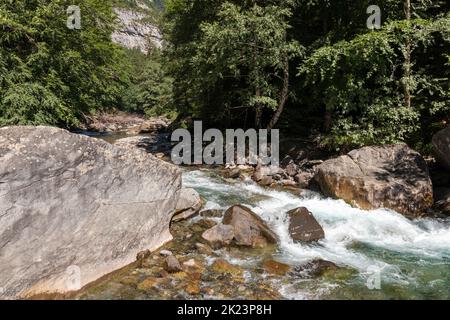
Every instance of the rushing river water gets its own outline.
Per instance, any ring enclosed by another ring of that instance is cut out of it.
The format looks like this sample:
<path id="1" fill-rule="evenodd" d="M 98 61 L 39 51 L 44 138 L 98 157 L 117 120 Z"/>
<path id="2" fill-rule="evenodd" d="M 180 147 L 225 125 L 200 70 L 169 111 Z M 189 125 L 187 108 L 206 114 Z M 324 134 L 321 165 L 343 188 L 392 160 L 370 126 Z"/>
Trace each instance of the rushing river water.
<path id="1" fill-rule="evenodd" d="M 250 180 L 242 181 L 233 181 L 225 180 L 211 170 L 185 171 L 183 178 L 183 186 L 195 188 L 206 200 L 206 209 L 225 209 L 234 204 L 245 204 L 263 218 L 279 236 L 280 242 L 276 255 L 277 260 L 295 266 L 316 258 L 324 259 L 355 270 L 352 276 L 344 279 L 294 279 L 274 284 L 283 296 L 290 299 L 450 299 L 450 221 L 431 219 L 420 219 L 412 221 L 395 212 L 386 210 L 363 211 L 352 207 L 342 201 L 324 198 L 316 193 L 308 192 L 299 194 L 260 187 Z M 303 205 L 312 212 L 325 231 L 326 238 L 315 245 L 304 245 L 293 242 L 288 233 L 287 211 Z M 233 260 L 237 264 L 251 264 L 253 258 Z"/>
<path id="2" fill-rule="evenodd" d="M 321 277 L 316 279 L 293 277 L 274 280 L 273 286 L 287 299 L 450 299 L 450 220 L 428 219 L 410 220 L 395 212 L 386 210 L 365 211 L 351 207 L 343 201 L 326 198 L 317 193 L 307 191 L 300 193 L 260 187 L 250 179 L 244 181 L 225 179 L 214 170 L 195 170 L 183 172 L 183 184 L 198 191 L 206 201 L 205 209 L 225 209 L 236 204 L 246 205 L 263 218 L 278 235 L 280 240 L 274 259 L 294 267 L 315 259 L 323 259 L 354 271 L 343 277 Z M 288 234 L 288 222 L 286 212 L 301 206 L 308 208 L 313 214 L 325 231 L 325 239 L 315 244 L 304 244 L 294 243 Z M 257 264 L 263 258 L 253 254 L 238 256 L 226 256 L 230 262 L 247 267 Z M 99 137 L 111 142 L 124 137 L 120 135 L 108 135 Z"/>

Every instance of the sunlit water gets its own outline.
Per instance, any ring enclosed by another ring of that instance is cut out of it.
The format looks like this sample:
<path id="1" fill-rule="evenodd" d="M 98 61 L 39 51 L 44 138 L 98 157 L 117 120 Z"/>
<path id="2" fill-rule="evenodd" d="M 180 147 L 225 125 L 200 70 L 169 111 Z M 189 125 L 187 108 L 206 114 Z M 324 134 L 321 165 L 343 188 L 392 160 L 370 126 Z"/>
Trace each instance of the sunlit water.
<path id="1" fill-rule="evenodd" d="M 218 208 L 225 209 L 234 204 L 245 204 L 263 218 L 279 236 L 280 242 L 276 259 L 282 262 L 295 266 L 316 258 L 324 259 L 355 270 L 354 275 L 345 279 L 320 279 L 316 280 L 292 279 L 274 284 L 287 299 L 339 299 L 343 298 L 358 299 L 450 299 L 450 220 L 420 219 L 412 221 L 395 212 L 387 210 L 364 211 L 352 207 L 342 201 L 324 198 L 313 192 L 297 194 L 260 187 L 250 180 L 244 181 L 226 181 L 213 171 L 186 171 L 183 176 L 183 186 L 195 188 L 206 200 L 206 208 Z M 288 233 L 288 224 L 286 212 L 301 205 L 309 209 L 322 226 L 326 235 L 325 239 L 314 245 L 304 245 L 293 242 Z"/>

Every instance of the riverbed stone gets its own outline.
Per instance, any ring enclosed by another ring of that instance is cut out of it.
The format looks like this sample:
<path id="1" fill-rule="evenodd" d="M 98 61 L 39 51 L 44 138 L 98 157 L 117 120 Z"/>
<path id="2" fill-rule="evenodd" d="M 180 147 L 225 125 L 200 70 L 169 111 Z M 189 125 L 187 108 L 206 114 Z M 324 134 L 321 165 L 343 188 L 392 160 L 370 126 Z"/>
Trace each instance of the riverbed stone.
<path id="1" fill-rule="evenodd" d="M 173 253 L 171 251 L 167 250 L 163 249 L 165 250 L 161 250 L 159 253 L 160 255 L 165 257 L 173 255 Z"/>
<path id="2" fill-rule="evenodd" d="M 208 210 L 204 210 L 200 212 L 200 216 L 202 217 L 209 218 L 218 218 L 223 217 L 224 212 L 223 210 L 215 209 L 210 209 Z"/>
<path id="3" fill-rule="evenodd" d="M 265 260 L 263 263 L 263 267 L 266 272 L 273 275 L 283 276 L 284 275 L 290 271 L 290 266 L 286 264 L 270 259 L 269 260 Z"/>
<path id="4" fill-rule="evenodd" d="M 318 241 L 326 237 L 323 229 L 314 217 L 312 213 L 308 209 L 304 207 L 300 207 L 292 210 L 288 212 L 289 220 L 289 231 L 290 235 L 294 241 L 303 242 L 313 242 Z"/>
<path id="5" fill-rule="evenodd" d="M 184 220 L 189 218 L 199 213 L 199 212 L 203 205 L 202 200 L 198 192 L 191 188 L 183 188 L 180 192 L 179 199 L 176 206 L 176 211 L 172 220 L 173 222 Z"/>
<path id="6" fill-rule="evenodd" d="M 149 277 L 137 285 L 137 289 L 139 290 L 146 291 L 150 290 L 156 287 L 164 281 L 164 279 L 162 278 Z"/>
<path id="7" fill-rule="evenodd" d="M 207 230 L 202 234 L 202 238 L 206 240 L 213 248 L 217 249 L 226 246 L 230 245 L 235 235 L 234 228 L 233 226 L 227 225 L 221 223 Z"/>
<path id="8" fill-rule="evenodd" d="M 200 274 L 204 269 L 204 267 L 202 263 L 192 258 L 182 263 L 185 270 L 188 270 L 192 272 L 190 273 L 196 273 Z"/>
<path id="9" fill-rule="evenodd" d="M 274 178 L 271 176 L 263 176 L 259 182 L 262 186 L 269 186 L 274 182 Z"/>
<path id="10" fill-rule="evenodd" d="M 297 184 L 300 188 L 305 189 L 309 188 L 311 182 L 314 177 L 314 172 L 302 171 L 297 174 L 296 174 L 294 178 Z"/>
<path id="11" fill-rule="evenodd" d="M 276 243 L 278 239 L 276 235 L 259 216 L 246 207 L 241 205 L 236 205 L 231 207 L 226 211 L 222 222 L 226 225 L 231 225 L 234 229 L 234 240 L 237 245 L 246 246 L 254 246 L 261 242 L 262 237 L 266 239 L 268 243 Z"/>
<path id="12" fill-rule="evenodd" d="M 439 188 L 435 189 L 435 199 L 436 197 L 435 207 L 437 210 L 441 211 L 445 214 L 450 215 L 450 188 Z"/>
<path id="13" fill-rule="evenodd" d="M 237 266 L 231 264 L 227 261 L 223 259 L 216 259 L 212 265 L 211 267 L 214 272 L 221 274 L 230 274 L 235 276 L 237 275 L 239 276 L 243 274 L 243 269 Z"/>
<path id="14" fill-rule="evenodd" d="M 380 208 L 386 208 L 391 209 L 410 217 L 416 217 L 424 214 L 433 204 L 433 194 L 432 185 L 426 162 L 419 153 L 411 149 L 405 144 L 395 144 L 391 145 L 366 147 L 352 151 L 346 155 L 326 161 L 319 166 L 315 179 L 325 195 L 342 199 L 352 205 L 365 210 Z"/>
<path id="15" fill-rule="evenodd" d="M 308 278 L 310 277 L 315 278 L 323 276 L 329 273 L 333 273 L 338 271 L 341 269 L 337 265 L 332 262 L 321 259 L 315 259 L 294 268 L 293 273 L 301 278 Z"/>
<path id="16" fill-rule="evenodd" d="M 0 298 L 18 298 L 43 293 L 65 292 L 75 290 L 111 272 L 134 262 L 138 253 L 148 249 L 154 250 L 172 239 L 169 229 L 170 223 L 181 188 L 181 172 L 174 166 L 158 159 L 138 149 L 112 145 L 104 141 L 71 133 L 65 130 L 48 127 L 15 126 L 0 128 L 0 285 L 3 289 Z"/>
<path id="17" fill-rule="evenodd" d="M 432 139 L 432 143 L 434 148 L 434 152 L 437 159 L 443 167 L 450 171 L 450 127 L 447 127 L 434 135 Z"/>
<path id="18" fill-rule="evenodd" d="M 167 272 L 171 273 L 175 273 L 179 272 L 183 270 L 181 265 L 177 258 L 175 257 L 176 256 L 170 255 L 166 257 L 164 263 L 164 268 Z"/>

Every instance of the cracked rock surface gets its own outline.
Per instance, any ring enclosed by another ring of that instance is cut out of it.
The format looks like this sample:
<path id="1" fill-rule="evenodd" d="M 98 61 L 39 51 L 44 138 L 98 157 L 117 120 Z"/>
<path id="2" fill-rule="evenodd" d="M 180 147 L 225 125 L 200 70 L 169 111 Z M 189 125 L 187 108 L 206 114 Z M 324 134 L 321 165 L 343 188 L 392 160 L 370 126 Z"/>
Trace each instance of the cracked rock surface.
<path id="1" fill-rule="evenodd" d="M 26 297 L 35 294 L 73 291 L 106 274 L 125 266 L 134 261 L 137 253 L 147 249 L 154 250 L 172 239 L 169 229 L 170 221 L 175 209 L 181 187 L 181 174 L 176 167 L 160 160 L 136 148 L 112 145 L 106 142 L 83 136 L 73 134 L 58 128 L 17 126 L 0 128 L 0 288 L 0 298 Z"/>

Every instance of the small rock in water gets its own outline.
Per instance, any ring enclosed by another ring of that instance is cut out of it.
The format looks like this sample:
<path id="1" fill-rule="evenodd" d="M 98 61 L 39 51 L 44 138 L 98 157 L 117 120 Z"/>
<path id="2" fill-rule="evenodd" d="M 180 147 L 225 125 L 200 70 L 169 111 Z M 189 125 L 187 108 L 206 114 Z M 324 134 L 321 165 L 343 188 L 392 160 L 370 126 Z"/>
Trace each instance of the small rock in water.
<path id="1" fill-rule="evenodd" d="M 240 176 L 240 170 L 239 168 L 236 168 L 232 169 L 226 172 L 225 175 L 226 178 L 235 179 L 239 178 Z"/>
<path id="2" fill-rule="evenodd" d="M 263 266 L 265 271 L 270 274 L 282 276 L 286 274 L 286 273 L 290 271 L 290 266 L 286 264 L 282 263 L 272 260 L 268 260 L 264 261 Z"/>
<path id="3" fill-rule="evenodd" d="M 211 210 L 205 210 L 200 212 L 200 216 L 208 218 L 218 218 L 223 216 L 223 210 L 213 209 L 209 209 Z"/>
<path id="4" fill-rule="evenodd" d="M 150 250 L 144 250 L 146 251 L 142 251 L 137 254 L 136 259 L 137 260 L 142 260 L 146 258 L 151 254 Z"/>
<path id="5" fill-rule="evenodd" d="M 171 251 L 167 250 L 161 250 L 159 254 L 162 256 L 166 256 L 165 257 L 173 255 L 173 253 Z"/>
<path id="6" fill-rule="evenodd" d="M 172 219 L 175 222 L 187 219 L 191 217 L 196 215 L 200 210 L 202 206 L 202 201 L 200 196 L 194 189 L 190 188 L 183 188 L 180 192 L 178 201 L 176 207 L 176 211 Z"/>
<path id="7" fill-rule="evenodd" d="M 164 267 L 165 270 L 170 273 L 174 273 L 182 271 L 182 268 L 178 260 L 172 255 L 168 256 L 167 256 L 165 260 Z"/>
<path id="8" fill-rule="evenodd" d="M 137 289 L 140 290 L 146 291 L 151 289 L 155 287 L 160 284 L 162 279 L 160 278 L 155 278 L 151 277 L 153 278 L 148 278 L 138 284 Z"/>
<path id="9" fill-rule="evenodd" d="M 210 246 L 200 243 L 196 243 L 195 245 L 197 249 L 201 254 L 212 255 L 214 253 L 213 249 L 209 247 Z"/>
<path id="10" fill-rule="evenodd" d="M 435 202 L 435 208 L 441 211 L 445 214 L 449 215 L 450 213 L 450 188 L 437 188 L 434 190 Z"/>
<path id="11" fill-rule="evenodd" d="M 281 180 L 280 183 L 282 186 L 291 187 L 295 187 L 297 185 L 295 181 L 294 183 L 294 181 L 285 179 L 286 180 Z"/>
<path id="12" fill-rule="evenodd" d="M 320 259 L 316 259 L 305 264 L 297 267 L 294 269 L 294 273 L 300 277 L 320 277 L 330 272 L 337 272 L 340 268 L 335 264 L 329 261 L 324 260 Z"/>
<path id="13" fill-rule="evenodd" d="M 299 187 L 305 189 L 309 187 L 312 180 L 314 176 L 314 173 L 308 172 L 299 172 L 294 178 L 297 183 Z"/>
<path id="14" fill-rule="evenodd" d="M 217 273 L 224 274 L 238 275 L 242 275 L 243 271 L 240 267 L 232 265 L 225 260 L 223 259 L 217 259 L 212 265 L 212 270 Z"/>
<path id="15" fill-rule="evenodd" d="M 325 234 L 323 229 L 311 213 L 305 207 L 299 207 L 301 208 L 294 209 L 288 212 L 289 218 L 290 219 L 289 226 L 289 232 L 291 236 L 294 241 L 307 242 L 312 242 L 320 240 L 324 238 Z"/>
<path id="16" fill-rule="evenodd" d="M 195 259 L 191 259 L 187 261 L 186 260 L 183 264 L 183 267 L 185 267 L 185 269 L 189 269 L 194 270 L 203 271 L 204 267 L 199 261 L 198 263 Z"/>
<path id="17" fill-rule="evenodd" d="M 198 280 L 196 280 L 188 283 L 185 289 L 186 293 L 187 293 L 190 295 L 196 295 L 200 294 L 200 284 Z"/>
<path id="18" fill-rule="evenodd" d="M 229 245 L 232 241 L 235 235 L 233 226 L 227 225 L 221 223 L 207 230 L 202 234 L 202 238 L 206 240 L 212 247 L 217 249 L 221 247 Z"/>
<path id="19" fill-rule="evenodd" d="M 273 178 L 270 176 L 265 176 L 258 182 L 263 186 L 270 186 L 273 182 Z"/>
<path id="20" fill-rule="evenodd" d="M 262 219 L 245 206 L 238 205 L 230 208 L 226 211 L 223 220 L 223 224 L 232 226 L 234 229 L 234 239 L 237 245 L 248 246 L 255 246 L 256 243 L 261 244 L 261 237 L 263 237 L 270 243 L 277 243 L 277 235 L 272 231 L 270 229 Z"/>

